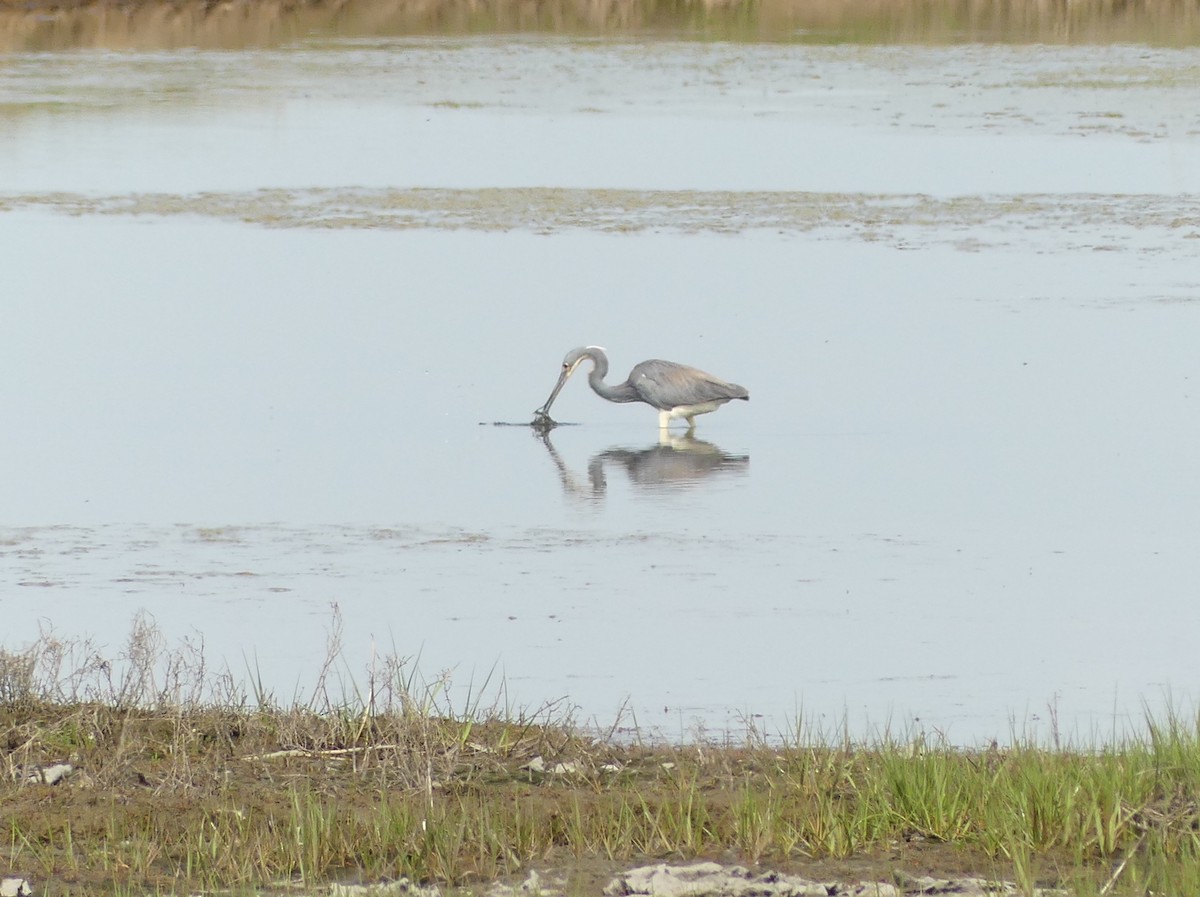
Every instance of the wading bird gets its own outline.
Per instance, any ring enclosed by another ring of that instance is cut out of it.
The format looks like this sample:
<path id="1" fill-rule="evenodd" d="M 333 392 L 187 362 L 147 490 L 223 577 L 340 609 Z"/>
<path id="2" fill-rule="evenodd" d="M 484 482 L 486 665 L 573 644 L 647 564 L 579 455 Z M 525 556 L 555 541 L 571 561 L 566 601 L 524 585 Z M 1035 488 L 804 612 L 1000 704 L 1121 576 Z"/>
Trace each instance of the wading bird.
<path id="1" fill-rule="evenodd" d="M 544 405 L 535 412 L 535 419 L 548 419 L 549 409 L 566 382 L 584 360 L 590 360 L 594 365 L 587 378 L 592 389 L 603 398 L 616 403 L 643 402 L 659 410 L 659 428 L 668 429 L 671 419 L 685 419 L 691 431 L 695 426 L 695 416 L 717 410 L 722 405 L 734 399 L 749 400 L 749 393 L 744 387 L 728 382 L 692 367 L 657 359 L 641 362 L 633 368 L 625 382 L 617 385 L 608 385 L 603 381 L 609 370 L 609 363 L 604 350 L 599 347 L 589 346 L 571 350 L 564 359 L 558 381 Z"/>

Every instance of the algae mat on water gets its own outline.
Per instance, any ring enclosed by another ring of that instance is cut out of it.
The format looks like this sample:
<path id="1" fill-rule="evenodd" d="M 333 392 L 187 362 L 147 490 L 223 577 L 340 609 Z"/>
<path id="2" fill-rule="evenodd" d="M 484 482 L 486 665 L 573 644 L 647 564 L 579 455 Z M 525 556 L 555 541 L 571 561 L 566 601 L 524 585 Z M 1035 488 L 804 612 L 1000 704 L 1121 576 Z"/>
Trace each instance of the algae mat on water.
<path id="1" fill-rule="evenodd" d="M 543 188 L 441 189 L 306 188 L 188 194 L 150 193 L 104 196 L 54 192 L 0 197 L 0 212 L 42 209 L 73 215 L 155 216 L 199 216 L 275 228 L 338 229 L 517 231 L 550 234 L 579 230 L 608 233 L 658 232 L 732 234 L 754 231 L 813 234 L 817 238 L 866 240 L 904 248 L 941 244 L 968 251 L 1004 246 L 1132 251 L 1147 254 L 1192 253 L 1200 236 L 1200 216 L 1191 197 L 1152 195 L 1029 195 L 934 197 L 918 194 L 885 195 L 783 191 L 657 191 Z"/>

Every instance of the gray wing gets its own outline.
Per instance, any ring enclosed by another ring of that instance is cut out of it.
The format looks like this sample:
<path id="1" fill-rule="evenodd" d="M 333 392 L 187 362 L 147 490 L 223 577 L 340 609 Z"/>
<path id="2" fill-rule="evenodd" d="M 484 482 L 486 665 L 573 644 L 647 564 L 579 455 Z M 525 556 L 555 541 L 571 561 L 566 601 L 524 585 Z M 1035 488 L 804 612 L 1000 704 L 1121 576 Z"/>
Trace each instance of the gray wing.
<path id="1" fill-rule="evenodd" d="M 735 399 L 748 399 L 749 395 L 746 389 L 736 384 L 730 383 L 698 369 L 668 361 L 655 359 L 642 362 L 634 367 L 630 374 L 628 382 L 643 401 L 661 410 L 668 410 L 675 407 L 713 402 L 723 402 Z"/>

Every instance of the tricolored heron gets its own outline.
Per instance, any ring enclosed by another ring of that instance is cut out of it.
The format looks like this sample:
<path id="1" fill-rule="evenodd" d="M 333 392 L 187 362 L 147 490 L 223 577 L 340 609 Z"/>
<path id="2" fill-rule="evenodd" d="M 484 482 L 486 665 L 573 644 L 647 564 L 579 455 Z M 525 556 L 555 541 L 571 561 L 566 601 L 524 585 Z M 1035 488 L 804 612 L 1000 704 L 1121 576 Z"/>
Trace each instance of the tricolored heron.
<path id="1" fill-rule="evenodd" d="M 694 428 L 696 415 L 714 411 L 724 404 L 735 399 L 749 400 L 749 393 L 744 387 L 730 383 L 698 369 L 668 361 L 654 359 L 641 362 L 633 368 L 625 382 L 614 386 L 603 382 L 610 365 L 604 350 L 600 347 L 588 346 L 571 350 L 564 359 L 558 381 L 545 404 L 534 412 L 537 419 L 547 419 L 550 407 L 568 379 L 583 361 L 590 360 L 594 365 L 587 378 L 591 388 L 601 397 L 616 403 L 643 402 L 659 410 L 659 428 L 668 429 L 671 419 L 686 419 L 690 430 Z"/>

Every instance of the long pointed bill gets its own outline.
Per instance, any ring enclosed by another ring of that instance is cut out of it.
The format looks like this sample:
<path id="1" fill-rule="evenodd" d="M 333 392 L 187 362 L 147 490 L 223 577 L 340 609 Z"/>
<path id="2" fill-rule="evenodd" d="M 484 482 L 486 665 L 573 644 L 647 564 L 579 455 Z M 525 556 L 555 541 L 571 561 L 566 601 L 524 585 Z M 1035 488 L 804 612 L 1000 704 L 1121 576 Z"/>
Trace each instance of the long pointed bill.
<path id="1" fill-rule="evenodd" d="M 562 372 L 555 386 L 547 400 L 541 407 L 534 412 L 537 415 L 548 415 L 550 407 L 565 384 L 573 371 L 573 369 L 565 369 Z"/>

